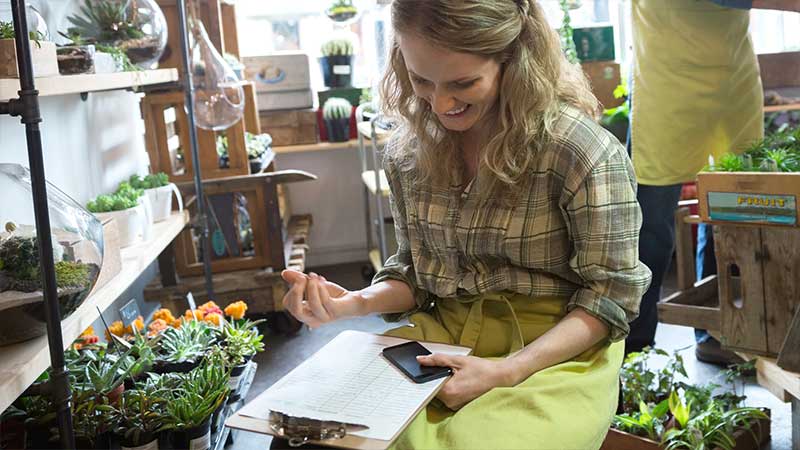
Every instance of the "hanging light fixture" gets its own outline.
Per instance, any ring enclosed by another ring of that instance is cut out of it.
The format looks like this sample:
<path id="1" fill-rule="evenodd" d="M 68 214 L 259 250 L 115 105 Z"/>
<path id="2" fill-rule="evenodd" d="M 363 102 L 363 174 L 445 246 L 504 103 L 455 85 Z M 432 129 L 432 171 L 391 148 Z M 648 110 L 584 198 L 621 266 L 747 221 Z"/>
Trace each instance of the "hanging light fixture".
<path id="1" fill-rule="evenodd" d="M 192 80 L 195 94 L 194 108 L 196 125 L 203 129 L 217 131 L 225 130 L 242 119 L 244 112 L 244 91 L 240 80 L 230 66 L 213 46 L 193 4 L 190 10 L 190 34 L 192 38 L 191 61 Z"/>

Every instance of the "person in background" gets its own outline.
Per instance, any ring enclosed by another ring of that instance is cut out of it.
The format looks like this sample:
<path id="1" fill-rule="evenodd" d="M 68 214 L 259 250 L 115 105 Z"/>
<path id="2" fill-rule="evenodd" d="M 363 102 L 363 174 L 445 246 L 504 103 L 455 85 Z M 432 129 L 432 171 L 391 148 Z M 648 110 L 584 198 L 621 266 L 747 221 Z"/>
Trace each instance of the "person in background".
<path id="1" fill-rule="evenodd" d="M 619 375 L 629 321 L 637 314 L 639 301 L 649 282 L 651 273 L 638 259 L 638 238 L 641 221 L 633 169 L 623 146 L 594 120 L 598 105 L 579 67 L 566 62 L 559 41 L 536 0 L 393 0 L 391 17 L 395 35 L 382 88 L 384 108 L 401 122 L 388 143 L 384 161 L 399 251 L 387 260 L 370 287 L 350 292 L 317 275 L 285 270 L 283 278 L 293 286 L 284 298 L 285 309 L 312 328 L 346 317 L 379 313 L 392 322 L 407 316 L 411 324 L 388 333 L 409 339 L 450 343 L 473 347 L 473 356 L 460 357 L 437 354 L 419 359 L 421 364 L 452 367 L 455 371 L 433 402 L 420 412 L 392 446 L 397 449 L 557 449 L 599 449 L 617 408 Z"/>
<path id="2" fill-rule="evenodd" d="M 754 141 L 763 137 L 763 93 L 757 60 L 749 33 L 749 8 L 757 4 L 749 0 L 633 0 L 632 7 L 634 50 L 631 96 L 631 126 L 628 145 L 639 183 L 638 199 L 644 215 L 640 241 L 640 258 L 653 271 L 653 282 L 643 298 L 639 317 L 631 323 L 631 332 L 626 341 L 626 352 L 632 352 L 653 345 L 658 320 L 656 305 L 660 298 L 662 283 L 674 250 L 674 217 L 683 184 L 694 181 L 698 172 L 707 164 L 711 155 L 716 159 L 726 152 L 741 152 Z M 702 330 L 697 330 L 696 356 L 701 360 L 714 363 L 729 363 L 733 354 L 720 348 L 719 343 Z M 710 245 L 711 227 L 701 226 L 699 232 L 698 259 L 698 277 L 707 276 L 714 257 Z M 761 4 L 781 2 L 781 0 L 762 0 Z"/>

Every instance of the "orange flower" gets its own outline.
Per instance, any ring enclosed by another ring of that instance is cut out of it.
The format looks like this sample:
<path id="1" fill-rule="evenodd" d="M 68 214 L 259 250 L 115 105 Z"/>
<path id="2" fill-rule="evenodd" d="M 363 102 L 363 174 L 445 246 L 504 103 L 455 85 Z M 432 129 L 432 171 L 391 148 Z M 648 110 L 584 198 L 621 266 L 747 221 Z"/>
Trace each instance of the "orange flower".
<path id="1" fill-rule="evenodd" d="M 82 332 L 79 336 L 79 338 L 83 338 L 93 336 L 95 336 L 95 331 L 93 327 L 94 326 L 89 326 L 87 329 Z"/>
<path id="2" fill-rule="evenodd" d="M 223 319 L 221 314 L 215 313 L 210 313 L 205 316 L 204 319 L 205 322 L 212 324 L 219 327 Z"/>
<path id="3" fill-rule="evenodd" d="M 231 317 L 236 320 L 239 320 L 243 318 L 247 309 L 247 304 L 243 301 L 240 300 L 229 305 L 224 309 L 225 314 Z"/>
<path id="4" fill-rule="evenodd" d="M 108 330 L 105 334 L 108 341 L 111 341 L 112 338 L 109 334 L 109 332 L 114 335 L 121 337 L 125 334 L 125 328 L 123 325 L 122 321 L 116 321 L 109 325 Z"/>
<path id="5" fill-rule="evenodd" d="M 128 326 L 124 328 L 125 333 L 130 334 L 134 334 L 134 326 L 137 331 L 145 330 L 144 329 L 145 327 L 143 318 L 142 316 L 138 316 L 131 325 Z"/>
<path id="6" fill-rule="evenodd" d="M 163 319 L 155 319 L 149 324 L 148 329 L 148 335 L 154 335 L 169 327 L 168 326 L 167 322 Z"/>
<path id="7" fill-rule="evenodd" d="M 197 321 L 203 320 L 204 314 L 202 311 L 198 310 L 193 311 L 189 309 L 187 309 L 184 314 L 184 318 L 187 320 L 199 320 Z"/>
<path id="8" fill-rule="evenodd" d="M 198 308 L 200 310 L 205 310 L 211 308 L 219 308 L 219 306 L 213 301 L 209 301 L 205 303 Z"/>
<path id="9" fill-rule="evenodd" d="M 154 321 L 155 320 L 161 319 L 168 323 L 172 323 L 175 319 L 175 318 L 169 309 L 165 308 L 161 308 L 154 313 L 152 317 Z"/>
<path id="10" fill-rule="evenodd" d="M 181 317 L 182 318 L 177 318 L 172 321 L 170 325 L 174 328 L 180 328 L 182 325 L 183 318 Z"/>
<path id="11" fill-rule="evenodd" d="M 81 342 L 80 342 L 77 341 L 72 344 L 72 349 L 77 351 L 82 349 L 83 345 Z"/>

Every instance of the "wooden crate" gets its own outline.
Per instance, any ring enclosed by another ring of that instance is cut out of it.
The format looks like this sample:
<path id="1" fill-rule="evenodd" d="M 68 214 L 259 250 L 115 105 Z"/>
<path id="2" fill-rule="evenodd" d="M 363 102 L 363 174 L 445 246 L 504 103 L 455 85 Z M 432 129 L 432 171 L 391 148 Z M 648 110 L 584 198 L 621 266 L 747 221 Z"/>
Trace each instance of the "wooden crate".
<path id="1" fill-rule="evenodd" d="M 261 126 L 261 132 L 268 133 L 273 137 L 273 146 L 282 146 L 308 144 L 315 144 L 318 142 L 317 117 L 316 111 L 312 109 L 294 110 L 267 112 L 260 112 Z"/>
<path id="2" fill-rule="evenodd" d="M 773 173 L 751 172 L 730 173 L 714 172 L 701 172 L 697 178 L 699 209 L 699 215 L 704 222 L 717 223 L 742 223 L 780 225 L 797 227 L 799 225 L 800 207 L 798 200 L 800 196 L 800 173 Z"/>
<path id="3" fill-rule="evenodd" d="M 166 172 L 173 182 L 180 183 L 192 181 L 194 176 L 194 170 L 189 150 L 188 121 L 184 106 L 184 94 L 181 90 L 172 92 L 150 93 L 144 96 L 141 103 L 141 109 L 145 127 L 145 136 L 151 172 Z M 254 89 L 252 83 L 243 82 L 245 94 L 245 118 L 224 131 L 228 139 L 229 159 L 228 168 L 221 168 L 216 148 L 217 132 L 197 128 L 198 147 L 202 179 L 211 179 L 250 174 L 250 168 L 245 143 L 245 131 L 256 134 L 260 133 L 260 125 Z"/>
<path id="4" fill-rule="evenodd" d="M 30 41 L 31 58 L 34 74 L 37 77 L 59 76 L 59 74 L 55 44 L 51 42 L 41 41 L 37 44 L 35 41 Z M 14 39 L 0 39 L 0 78 L 19 78 L 15 41 Z"/>
<path id="5" fill-rule="evenodd" d="M 800 51 L 768 54 L 762 54 L 758 55 L 759 66 L 763 87 L 765 89 L 775 89 L 796 86 L 800 86 Z"/>
<path id="6" fill-rule="evenodd" d="M 606 438 L 600 450 L 662 450 L 664 447 L 657 442 L 652 440 L 617 430 L 612 428 L 606 436 Z M 758 421 L 756 426 L 754 425 L 752 430 L 756 435 L 755 439 L 750 430 L 742 429 L 735 431 L 733 436 L 736 442 L 734 449 L 739 450 L 758 450 L 771 439 L 771 419 L 763 419 Z M 767 408 L 766 413 L 770 416 L 770 412 Z"/>
<path id="7" fill-rule="evenodd" d="M 289 288 L 280 276 L 280 269 L 250 269 L 214 275 L 214 300 L 221 306 L 245 298 L 249 306 L 248 314 L 259 315 L 282 310 L 281 300 Z M 176 313 L 187 309 L 185 295 L 191 291 L 197 302 L 201 303 L 208 300 L 205 290 L 204 277 L 198 276 L 182 278 L 175 283 L 165 282 L 164 274 L 169 272 L 171 263 L 162 261 L 170 255 L 162 255 L 159 260 L 162 279 L 153 281 L 145 290 L 145 298 L 149 301 L 158 301 Z M 312 221 L 311 216 L 293 216 L 287 231 L 287 241 L 290 257 L 286 267 L 301 271 L 305 271 L 306 254 L 308 250 L 308 236 Z"/>
<path id="8" fill-rule="evenodd" d="M 289 211 L 281 211 L 278 190 L 278 184 L 316 179 L 313 175 L 299 171 L 282 171 L 204 181 L 204 191 L 206 198 L 210 232 L 211 266 L 213 272 L 217 273 L 270 267 L 276 270 L 284 269 L 292 258 L 287 242 L 287 230 L 283 217 L 290 215 Z M 177 237 L 175 259 L 177 273 L 181 276 L 199 276 L 204 272 L 199 247 L 200 236 L 193 229 L 186 229 Z M 240 209 L 246 209 L 252 231 L 253 250 L 245 253 L 238 229 L 239 221 L 245 216 L 240 213 Z M 194 191 L 193 184 L 180 184 L 183 193 L 190 196 Z M 197 207 L 193 202 L 188 202 L 191 211 Z"/>
<path id="9" fill-rule="evenodd" d="M 236 23 L 235 5 L 226 3 L 220 0 L 196 0 L 198 16 L 205 28 L 213 45 L 221 55 L 228 53 L 239 58 L 238 33 Z M 164 13 L 166 19 L 168 31 L 168 39 L 166 48 L 159 62 L 159 68 L 177 68 L 182 75 L 183 67 L 180 49 L 180 38 L 177 3 L 175 0 L 156 0 Z"/>

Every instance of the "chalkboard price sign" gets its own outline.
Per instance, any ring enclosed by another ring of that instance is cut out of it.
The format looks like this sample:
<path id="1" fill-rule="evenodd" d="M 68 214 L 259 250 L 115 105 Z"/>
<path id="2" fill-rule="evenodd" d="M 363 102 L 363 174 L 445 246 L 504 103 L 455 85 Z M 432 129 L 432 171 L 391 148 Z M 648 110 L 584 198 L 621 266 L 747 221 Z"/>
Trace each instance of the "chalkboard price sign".
<path id="1" fill-rule="evenodd" d="M 120 315 L 122 319 L 123 325 L 126 327 L 130 326 L 136 319 L 140 315 L 139 311 L 138 306 L 135 299 L 131 299 L 130 301 L 123 306 L 120 310 Z"/>

